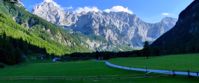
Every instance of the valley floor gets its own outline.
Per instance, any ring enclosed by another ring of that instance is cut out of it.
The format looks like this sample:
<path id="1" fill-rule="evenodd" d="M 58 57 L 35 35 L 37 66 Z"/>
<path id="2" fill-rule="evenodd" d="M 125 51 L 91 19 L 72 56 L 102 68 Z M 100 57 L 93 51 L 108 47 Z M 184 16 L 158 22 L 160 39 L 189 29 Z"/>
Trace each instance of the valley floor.
<path id="1" fill-rule="evenodd" d="M 91 61 L 85 61 L 67 62 L 53 63 L 49 62 L 43 63 L 27 63 L 10 67 L 7 67 L 3 69 L 0 69 L 0 83 L 66 83 L 94 83 L 133 83 L 161 83 L 198 83 L 199 79 L 197 78 L 192 78 L 176 76 L 175 77 L 166 75 L 152 74 L 147 74 L 140 72 L 128 71 L 117 69 L 111 68 L 105 65 L 103 61 L 89 60 Z M 135 58 L 129 58 L 128 60 L 122 59 L 114 59 L 109 61 L 119 64 L 123 64 L 123 63 L 127 64 L 125 61 L 132 61 L 137 59 Z M 137 62 L 137 63 L 141 65 L 142 64 Z M 176 60 L 182 60 L 180 59 L 176 58 L 178 59 Z M 162 57 L 166 57 L 168 56 L 164 56 Z M 129 62 L 128 64 L 132 64 Z M 194 58 L 194 54 L 193 57 L 191 58 Z"/>

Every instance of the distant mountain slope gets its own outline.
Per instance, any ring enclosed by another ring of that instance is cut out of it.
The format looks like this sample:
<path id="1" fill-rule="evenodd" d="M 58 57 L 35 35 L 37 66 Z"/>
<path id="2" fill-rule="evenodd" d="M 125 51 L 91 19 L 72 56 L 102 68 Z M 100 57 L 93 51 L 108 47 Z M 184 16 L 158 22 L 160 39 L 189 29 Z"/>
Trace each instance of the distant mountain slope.
<path id="1" fill-rule="evenodd" d="M 186 9 L 181 12 L 179 16 L 179 21 L 178 19 L 177 23 L 174 28 L 169 31 L 155 41 L 152 45 L 154 47 L 158 47 L 162 54 L 163 53 L 165 54 L 170 53 L 186 53 L 195 52 L 199 52 L 199 0 L 195 0 L 194 2 L 189 5 Z"/>
<path id="2" fill-rule="evenodd" d="M 120 51 L 126 51 L 121 48 L 117 47 L 119 46 L 123 46 L 131 48 L 139 48 L 143 46 L 143 42 L 147 41 L 152 42 L 162 35 L 164 33 L 171 29 L 175 24 L 176 23 L 176 19 L 168 17 L 165 18 L 160 22 L 152 24 L 153 23 L 147 23 L 138 18 L 136 15 L 129 11 L 107 11 L 100 10 L 94 7 L 92 8 L 79 8 L 79 10 L 72 11 L 64 11 L 57 3 L 53 1 L 49 2 L 45 0 L 41 3 L 36 6 L 33 10 L 33 14 L 37 15 L 45 19 L 50 22 L 51 22 L 60 26 L 65 26 L 65 28 L 70 29 L 71 29 L 76 32 L 80 32 L 88 36 L 92 35 L 93 36 L 98 36 L 104 40 L 108 41 L 107 42 L 101 43 L 95 43 L 95 45 L 90 47 L 92 47 L 106 50 L 110 50 L 114 48 L 110 48 L 116 46 L 115 48 L 119 48 Z M 116 6 L 120 8 L 125 8 L 121 6 Z M 115 7 L 111 8 L 114 9 Z"/>

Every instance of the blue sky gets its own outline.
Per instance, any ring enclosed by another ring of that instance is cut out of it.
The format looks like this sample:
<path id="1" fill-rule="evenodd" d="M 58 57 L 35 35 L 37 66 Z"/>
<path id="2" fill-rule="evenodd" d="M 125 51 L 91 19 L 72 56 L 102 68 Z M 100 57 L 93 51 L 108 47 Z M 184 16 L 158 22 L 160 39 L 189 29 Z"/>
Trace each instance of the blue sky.
<path id="1" fill-rule="evenodd" d="M 97 7 L 102 10 L 110 8 L 114 6 L 120 5 L 121 6 L 127 7 L 135 14 L 143 20 L 151 23 L 160 21 L 163 17 L 168 16 L 177 18 L 180 12 L 188 6 L 193 0 L 53 0 L 63 7 L 72 7 L 75 9 L 79 7 L 83 7 L 87 6 L 92 7 L 94 6 Z M 23 3 L 27 9 L 31 11 L 34 6 L 39 3 L 43 1 L 44 0 L 22 0 Z"/>

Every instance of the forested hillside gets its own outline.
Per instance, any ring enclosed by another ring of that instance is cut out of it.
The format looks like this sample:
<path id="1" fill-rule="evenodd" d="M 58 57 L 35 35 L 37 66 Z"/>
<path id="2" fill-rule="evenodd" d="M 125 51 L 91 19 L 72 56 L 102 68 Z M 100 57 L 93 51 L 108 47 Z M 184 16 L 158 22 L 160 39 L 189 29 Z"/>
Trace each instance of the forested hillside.
<path id="1" fill-rule="evenodd" d="M 199 0 L 195 0 L 184 10 L 180 13 L 178 22 L 176 23 L 175 27 L 166 33 L 154 42 L 151 46 L 153 47 L 157 47 L 162 54 L 166 54 L 183 53 L 198 53 L 199 51 L 199 17 Z"/>
<path id="2" fill-rule="evenodd" d="M 61 56 L 67 54 L 69 54 L 75 52 L 89 52 L 90 50 L 85 47 L 86 46 L 81 45 L 81 42 L 79 38 L 84 38 L 84 36 L 80 34 L 76 33 L 69 33 L 69 31 L 63 30 L 63 29 L 44 20 L 32 14 L 25 10 L 25 8 L 18 3 L 10 2 L 10 0 L 1 0 L 0 3 L 0 41 L 1 43 L 0 48 L 1 54 L 0 58 L 0 62 L 11 64 L 17 63 L 22 59 L 22 55 L 27 55 L 31 53 L 37 53 L 49 55 Z"/>

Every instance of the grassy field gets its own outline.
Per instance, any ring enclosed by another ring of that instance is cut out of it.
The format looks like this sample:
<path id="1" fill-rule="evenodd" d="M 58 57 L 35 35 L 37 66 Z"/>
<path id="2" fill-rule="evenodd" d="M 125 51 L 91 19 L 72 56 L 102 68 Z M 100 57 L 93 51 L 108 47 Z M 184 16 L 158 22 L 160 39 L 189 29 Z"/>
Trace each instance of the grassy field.
<path id="1" fill-rule="evenodd" d="M 74 62 L 56 63 L 40 63 L 24 64 L 12 67 L 10 67 L 3 69 L 0 70 L 0 76 L 77 76 L 75 77 L 82 76 L 89 76 L 112 75 L 130 75 L 131 72 L 114 69 L 112 69 L 108 67 L 105 66 L 103 62 L 89 61 L 76 61 L 78 62 Z M 133 73 L 131 74 L 138 75 L 134 73 Z"/>
<path id="2" fill-rule="evenodd" d="M 199 70 L 199 54 L 187 54 L 183 55 L 175 55 L 163 56 L 155 57 L 151 57 L 148 59 L 144 58 L 146 57 L 129 58 L 119 58 L 110 60 L 110 62 L 118 65 L 133 67 L 142 68 L 146 68 L 146 67 L 150 69 L 161 69 L 172 70 L 187 71 L 187 70 L 194 71 L 198 72 Z"/>
<path id="3" fill-rule="evenodd" d="M 0 83 L 67 83 L 116 83 L 147 83 L 169 83 L 173 82 L 186 83 L 198 83 L 199 80 L 196 78 L 179 77 L 165 76 L 160 77 L 160 75 L 150 75 L 146 78 L 144 73 L 139 72 L 127 71 L 111 68 L 107 67 L 104 63 L 105 62 L 97 62 L 93 60 L 91 61 L 79 61 L 75 62 L 55 63 L 30 63 L 18 65 L 17 66 L 7 67 L 3 69 L 0 69 Z"/>

